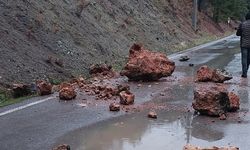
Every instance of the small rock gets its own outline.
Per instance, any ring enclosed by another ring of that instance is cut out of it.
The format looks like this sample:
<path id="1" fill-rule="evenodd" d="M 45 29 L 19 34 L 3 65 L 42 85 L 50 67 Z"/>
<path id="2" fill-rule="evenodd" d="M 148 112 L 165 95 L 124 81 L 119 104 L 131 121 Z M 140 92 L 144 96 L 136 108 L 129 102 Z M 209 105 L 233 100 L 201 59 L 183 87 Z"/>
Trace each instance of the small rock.
<path id="1" fill-rule="evenodd" d="M 45 81 L 37 81 L 37 86 L 39 95 L 41 96 L 48 95 L 52 94 L 52 85 L 49 83 Z"/>
<path id="2" fill-rule="evenodd" d="M 191 63 L 190 62 L 189 66 L 192 67 L 195 65 Z"/>
<path id="3" fill-rule="evenodd" d="M 157 113 L 155 111 L 151 111 L 148 113 L 148 117 L 151 118 L 156 119 L 157 117 Z"/>
<path id="4" fill-rule="evenodd" d="M 222 120 L 226 120 L 227 118 L 225 114 L 221 114 L 223 115 L 220 115 L 219 119 Z"/>
<path id="5" fill-rule="evenodd" d="M 110 111 L 120 111 L 120 105 L 115 103 L 111 103 L 109 106 Z"/>
<path id="6" fill-rule="evenodd" d="M 228 111 L 233 112 L 234 112 L 240 109 L 240 100 L 239 96 L 232 92 L 231 91 L 228 95 L 230 103 L 230 107 L 229 105 Z"/>
<path id="7" fill-rule="evenodd" d="M 188 61 L 190 58 L 187 56 L 181 56 L 179 60 L 180 61 Z"/>
<path id="8" fill-rule="evenodd" d="M 76 98 L 76 91 L 71 87 L 66 87 L 64 88 L 59 91 L 59 98 L 62 100 L 71 100 Z"/>
<path id="9" fill-rule="evenodd" d="M 134 94 L 133 94 L 129 91 L 122 91 L 122 93 L 121 91 L 119 95 L 120 99 L 120 104 L 125 105 L 130 105 L 134 103 L 134 98 L 135 98 Z"/>
<path id="10" fill-rule="evenodd" d="M 60 145 L 52 149 L 53 150 L 71 150 L 69 145 L 65 144 L 61 144 L 63 145 Z"/>

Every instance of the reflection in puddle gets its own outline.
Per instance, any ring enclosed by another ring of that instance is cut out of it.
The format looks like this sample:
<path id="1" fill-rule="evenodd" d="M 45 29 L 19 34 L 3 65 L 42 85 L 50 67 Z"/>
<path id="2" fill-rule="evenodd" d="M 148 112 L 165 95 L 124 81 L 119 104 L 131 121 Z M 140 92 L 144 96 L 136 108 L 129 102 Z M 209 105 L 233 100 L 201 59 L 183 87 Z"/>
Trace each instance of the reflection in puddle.
<path id="1" fill-rule="evenodd" d="M 195 122 L 195 117 L 193 121 L 193 113 L 177 112 L 167 112 L 161 111 L 157 113 L 160 117 L 160 119 L 154 120 L 148 119 L 145 115 L 145 113 L 140 113 L 112 120 L 106 121 L 88 128 L 78 130 L 68 134 L 60 140 L 71 145 L 73 149 L 78 150 L 130 150 L 134 149 L 139 150 L 165 149 L 174 150 L 182 149 L 183 145 L 187 143 L 200 143 L 200 141 L 215 141 L 219 140 L 223 138 L 223 133 L 218 131 L 211 127 L 206 127 L 203 125 Z"/>

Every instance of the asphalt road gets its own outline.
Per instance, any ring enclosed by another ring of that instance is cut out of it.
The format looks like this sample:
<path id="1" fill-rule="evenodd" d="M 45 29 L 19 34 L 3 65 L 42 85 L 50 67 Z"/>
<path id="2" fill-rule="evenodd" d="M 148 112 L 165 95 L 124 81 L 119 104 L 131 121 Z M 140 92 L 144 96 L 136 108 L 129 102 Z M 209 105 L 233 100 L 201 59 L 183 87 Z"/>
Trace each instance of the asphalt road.
<path id="1" fill-rule="evenodd" d="M 127 146 L 124 146 L 124 142 L 123 133 L 131 133 L 132 138 L 139 138 L 143 139 L 148 127 L 152 122 L 142 119 L 143 112 L 137 114 L 121 112 L 113 113 L 108 111 L 108 102 L 96 101 L 94 98 L 81 93 L 75 101 L 67 102 L 60 102 L 56 94 L 49 97 L 36 97 L 21 103 L 6 107 L 0 109 L 0 140 L 1 150 L 31 150 L 50 149 L 57 144 L 64 143 L 69 143 L 75 149 L 83 150 L 88 149 L 94 150 L 99 149 L 107 150 L 112 149 L 150 149 L 150 145 L 144 143 L 138 144 L 131 147 L 131 142 L 127 142 Z M 164 122 L 166 120 L 174 120 L 171 123 L 175 122 L 180 117 L 186 117 L 187 113 L 180 110 L 176 111 L 177 107 L 185 109 L 190 107 L 192 96 L 193 85 L 192 84 L 193 76 L 198 67 L 205 64 L 215 68 L 220 68 L 225 69 L 233 74 L 234 79 L 228 83 L 230 87 L 240 94 L 243 105 L 240 112 L 248 112 L 249 105 L 248 98 L 248 79 L 241 79 L 240 74 L 241 68 L 239 50 L 239 38 L 233 36 L 176 54 L 170 56 L 171 59 L 175 60 L 177 67 L 173 76 L 162 80 L 158 82 L 142 83 L 142 87 L 138 88 L 136 83 L 129 83 L 136 96 L 136 105 L 151 101 L 162 103 L 162 98 L 160 93 L 170 93 L 176 96 L 167 102 L 174 110 L 169 109 L 167 116 L 164 111 L 159 113 L 164 115 L 163 119 L 156 123 L 155 129 L 158 129 L 159 124 L 165 127 L 172 124 Z M 250 145 L 246 145 L 244 138 L 249 139 L 248 133 L 250 133 L 249 124 L 249 118 L 246 114 L 244 124 L 237 130 L 223 130 L 223 136 L 217 132 L 213 133 L 216 135 L 212 140 L 216 144 L 216 138 L 223 139 L 222 143 L 227 145 L 228 143 L 239 144 L 231 140 L 237 140 L 238 136 L 242 136 L 242 141 L 239 141 L 242 150 L 247 150 L 246 147 Z M 197 134 L 190 136 L 197 137 L 202 136 L 203 141 L 198 141 L 194 140 L 195 144 L 210 145 L 206 143 L 207 139 L 203 137 L 203 132 L 210 129 L 198 126 L 205 118 L 195 118 L 197 121 L 193 125 L 201 130 L 193 133 Z M 136 126 L 135 130 L 126 129 L 122 132 L 117 123 L 122 122 L 121 120 L 126 120 L 127 124 L 132 126 Z M 226 125 L 235 127 L 235 122 L 229 120 L 214 126 L 219 129 Z M 179 62 L 178 59 L 182 55 L 187 55 L 191 57 L 191 60 L 187 62 Z M 172 149 L 174 147 L 178 149 L 183 146 L 177 143 L 183 141 L 184 144 L 187 140 L 183 140 L 172 142 Z M 107 136 L 107 140 L 103 142 L 99 142 L 99 133 Z M 117 140 L 121 143 L 119 147 L 114 146 L 114 140 Z M 115 124 L 115 131 L 121 132 L 112 132 L 110 125 Z M 178 139 L 179 134 L 176 130 L 173 137 Z M 115 82 L 128 82 L 122 78 Z M 86 103 L 87 107 L 82 107 L 77 104 Z M 188 67 L 191 62 L 196 67 Z M 102 131 L 110 131 L 108 136 Z M 155 138 L 160 134 L 154 134 L 151 138 Z M 172 136 L 162 136 L 164 140 Z M 138 118 L 137 121 L 133 122 L 133 118 Z M 186 132 L 190 130 L 184 130 L 179 133 Z M 141 127 L 142 123 L 148 126 Z M 243 128 L 249 129 L 246 133 Z M 236 136 L 230 139 L 231 134 Z M 173 87 L 169 92 L 169 86 Z M 129 135 L 127 140 L 131 140 Z M 226 138 L 227 133 L 230 136 Z M 175 131 L 175 127 L 171 130 Z M 116 133 L 120 133 L 118 137 Z M 157 132 L 161 133 L 161 130 Z M 167 143 L 162 141 L 161 143 Z M 112 145 L 107 147 L 106 145 Z M 135 133 L 142 132 L 139 134 Z M 185 126 L 180 127 L 185 128 Z"/>

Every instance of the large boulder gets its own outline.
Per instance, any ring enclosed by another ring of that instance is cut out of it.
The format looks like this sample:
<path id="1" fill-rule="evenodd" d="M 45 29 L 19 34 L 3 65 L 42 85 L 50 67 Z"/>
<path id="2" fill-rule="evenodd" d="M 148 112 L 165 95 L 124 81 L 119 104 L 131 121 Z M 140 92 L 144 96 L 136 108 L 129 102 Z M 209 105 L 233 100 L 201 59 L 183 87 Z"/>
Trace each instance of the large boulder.
<path id="1" fill-rule="evenodd" d="M 52 93 L 52 85 L 49 83 L 45 81 L 37 81 L 37 86 L 39 95 L 43 96 L 44 95 L 48 95 Z"/>
<path id="2" fill-rule="evenodd" d="M 77 95 L 76 96 L 76 92 L 73 87 L 66 87 L 62 88 L 59 92 L 59 98 L 62 100 L 71 100 L 75 99 Z"/>
<path id="3" fill-rule="evenodd" d="M 222 148 L 214 146 L 209 148 L 202 148 L 188 144 L 189 145 L 184 146 L 183 150 L 240 150 L 238 149 L 240 148 L 231 146 L 229 147 L 220 147 Z"/>
<path id="4" fill-rule="evenodd" d="M 201 86 L 197 86 L 194 91 L 194 101 L 192 105 L 194 109 L 200 113 L 201 115 L 216 116 L 220 116 L 226 113 L 228 108 L 229 108 L 230 103 L 229 100 L 228 93 L 225 87 L 221 85 L 199 85 Z"/>
<path id="5" fill-rule="evenodd" d="M 224 70 L 214 69 L 207 67 L 209 66 L 203 65 L 205 66 L 202 66 L 198 69 L 196 77 L 196 81 L 201 82 L 210 82 L 223 83 L 225 81 L 232 79 L 232 77 L 229 73 Z"/>
<path id="6" fill-rule="evenodd" d="M 236 111 L 240 109 L 240 100 L 239 96 L 232 92 L 231 91 L 228 95 L 229 97 L 230 107 L 229 105 L 228 111 L 232 112 Z"/>
<path id="7" fill-rule="evenodd" d="M 157 80 L 163 77 L 165 77 L 169 76 L 174 72 L 175 68 L 175 63 L 167 58 L 165 54 L 158 52 L 152 52 L 143 48 L 142 46 L 138 44 L 134 44 L 131 48 L 130 50 L 129 59 L 126 65 L 121 72 L 121 75 L 127 76 L 130 80 Z"/>

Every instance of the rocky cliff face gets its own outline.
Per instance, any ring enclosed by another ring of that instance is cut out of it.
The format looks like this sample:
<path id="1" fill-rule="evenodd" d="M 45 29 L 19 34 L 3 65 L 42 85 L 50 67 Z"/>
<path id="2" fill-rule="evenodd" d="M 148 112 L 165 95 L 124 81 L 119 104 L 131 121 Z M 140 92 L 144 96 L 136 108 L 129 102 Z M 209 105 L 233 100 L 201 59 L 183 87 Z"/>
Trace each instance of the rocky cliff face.
<path id="1" fill-rule="evenodd" d="M 128 53 L 129 49 L 133 43 L 138 42 L 142 43 L 148 48 L 167 53 L 173 53 L 175 48 L 174 46 L 184 42 L 188 43 L 200 37 L 204 34 L 219 34 L 224 32 L 222 27 L 214 23 L 209 17 L 202 13 L 199 15 L 199 32 L 194 33 L 191 27 L 191 12 L 192 0 L 90 0 L 20 0 L 16 1 L 12 0 L 0 0 L 0 83 L 2 86 L 15 82 L 30 82 L 38 79 L 59 78 L 66 78 L 87 72 L 87 68 L 93 63 L 106 62 L 116 65 L 120 64 Z"/>

